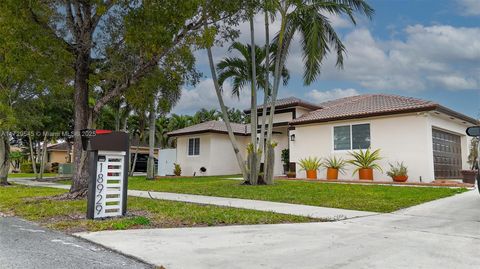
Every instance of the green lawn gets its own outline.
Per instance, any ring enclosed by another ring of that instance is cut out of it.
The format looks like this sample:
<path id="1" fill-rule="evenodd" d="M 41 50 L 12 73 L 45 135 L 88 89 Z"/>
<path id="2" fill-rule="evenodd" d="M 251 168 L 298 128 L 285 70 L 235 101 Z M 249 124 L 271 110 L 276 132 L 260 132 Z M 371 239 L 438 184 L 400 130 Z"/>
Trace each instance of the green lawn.
<path id="1" fill-rule="evenodd" d="M 12 173 L 7 175 L 9 176 L 7 177 L 12 178 L 35 178 L 35 175 L 32 173 Z M 58 175 L 55 173 L 44 173 L 43 176 L 46 177 L 54 177 Z"/>
<path id="2" fill-rule="evenodd" d="M 449 196 L 466 191 L 466 189 L 434 188 L 426 187 L 407 187 L 351 184 L 341 184 L 284 180 L 277 180 L 274 186 L 250 186 L 240 185 L 241 181 L 235 180 L 230 180 L 220 177 L 205 177 L 173 179 L 160 179 L 153 181 L 148 181 L 143 177 L 130 177 L 129 182 L 129 189 L 158 191 L 228 197 L 273 201 L 299 204 L 378 212 L 390 212 L 429 201 Z"/>
<path id="3" fill-rule="evenodd" d="M 41 224 L 48 227 L 69 232 L 121 229 L 169 227 L 208 226 L 242 224 L 261 224 L 319 221 L 309 218 L 250 210 L 201 205 L 133 197 L 128 197 L 128 216 L 124 218 L 118 218 L 103 220 L 89 220 L 85 219 L 86 209 L 86 200 L 63 201 L 48 199 L 31 199 L 35 197 L 46 197 L 61 194 L 64 190 L 49 188 L 30 187 L 17 185 L 0 187 L 0 212 L 7 215 L 15 215 Z"/>

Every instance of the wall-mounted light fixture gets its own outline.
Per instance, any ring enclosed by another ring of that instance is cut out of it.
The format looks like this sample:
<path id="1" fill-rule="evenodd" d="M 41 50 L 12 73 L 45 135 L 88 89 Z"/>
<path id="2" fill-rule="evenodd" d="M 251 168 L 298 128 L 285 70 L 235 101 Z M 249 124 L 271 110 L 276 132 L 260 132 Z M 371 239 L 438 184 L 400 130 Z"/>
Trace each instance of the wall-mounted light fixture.
<path id="1" fill-rule="evenodd" d="M 290 135 L 290 141 L 295 141 L 295 134 L 291 134 L 293 135 Z"/>

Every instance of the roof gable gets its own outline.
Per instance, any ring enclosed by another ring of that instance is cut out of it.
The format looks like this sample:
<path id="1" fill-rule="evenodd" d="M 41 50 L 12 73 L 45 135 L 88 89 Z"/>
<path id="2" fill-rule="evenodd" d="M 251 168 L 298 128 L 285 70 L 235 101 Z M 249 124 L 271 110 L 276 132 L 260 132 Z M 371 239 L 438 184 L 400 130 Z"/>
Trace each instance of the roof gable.
<path id="1" fill-rule="evenodd" d="M 205 133 L 207 132 L 228 133 L 225 122 L 221 121 L 208 121 L 198 124 L 194 125 L 167 133 L 168 136 L 175 136 L 192 134 Z M 234 134 L 239 135 L 250 135 L 250 125 L 245 124 L 231 123 L 231 125 Z"/>
<path id="2" fill-rule="evenodd" d="M 321 106 L 311 103 L 295 97 L 288 97 L 286 98 L 278 99 L 276 100 L 275 109 L 292 108 L 297 106 L 306 108 L 312 110 L 320 109 L 322 107 Z M 257 106 L 257 111 L 261 112 L 263 108 L 263 104 Z M 243 111 L 248 114 L 250 113 L 251 109 L 247 109 Z M 270 107 L 270 105 L 268 105 L 268 107 L 267 112 Z"/>

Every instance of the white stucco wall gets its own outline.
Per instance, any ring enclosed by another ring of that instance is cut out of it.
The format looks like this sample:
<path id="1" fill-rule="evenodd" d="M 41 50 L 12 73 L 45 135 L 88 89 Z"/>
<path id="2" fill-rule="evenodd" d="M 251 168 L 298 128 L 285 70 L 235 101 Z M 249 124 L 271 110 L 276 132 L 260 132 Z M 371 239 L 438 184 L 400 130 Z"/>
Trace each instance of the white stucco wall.
<path id="1" fill-rule="evenodd" d="M 298 126 L 291 133 L 295 133 L 296 137 L 296 141 L 290 142 L 291 162 L 297 162 L 302 158 L 310 156 L 315 156 L 323 158 L 334 155 L 347 159 L 351 158 L 347 151 L 333 151 L 333 127 L 338 125 L 370 123 L 371 149 L 381 149 L 381 155 L 383 158 L 379 163 L 385 172 L 374 171 L 374 179 L 380 181 L 391 180 L 386 174 L 389 162 L 403 161 L 408 166 L 409 172 L 409 180 L 413 182 L 420 181 L 420 176 L 423 182 L 429 182 L 434 179 L 433 173 L 432 141 L 428 115 L 422 114 L 412 114 L 333 122 L 327 123 Z M 358 174 L 352 175 L 354 167 L 348 164 L 346 173 L 338 175 L 342 179 L 358 179 Z M 297 164 L 297 172 L 299 177 L 305 177 L 305 171 L 300 172 Z M 319 178 L 324 178 L 326 173 L 323 169 L 319 174 Z"/>
<path id="2" fill-rule="evenodd" d="M 273 121 L 274 123 L 287 122 L 291 121 L 293 119 L 292 114 L 292 112 L 281 112 L 279 113 L 275 112 L 273 119 Z M 262 122 L 262 116 L 258 116 L 258 124 L 261 124 Z M 267 122 L 268 120 L 268 115 L 266 120 Z"/>
<path id="3" fill-rule="evenodd" d="M 211 135 L 210 152 L 210 156 L 209 165 L 207 168 L 207 175 L 219 175 L 240 174 L 241 172 L 229 138 L 227 134 L 221 134 L 213 133 Z M 250 137 L 244 136 L 236 136 L 240 151 L 245 161 L 246 161 L 246 146 L 249 141 Z"/>
<path id="4" fill-rule="evenodd" d="M 182 171 L 182 176 L 192 176 L 195 171 L 198 176 L 200 174 L 199 170 L 202 166 L 206 167 L 208 172 L 210 161 L 210 152 L 211 134 L 199 134 L 195 135 L 181 136 L 177 138 L 177 145 L 176 149 L 177 151 L 177 163 L 181 165 Z M 196 156 L 188 156 L 188 140 L 191 138 L 200 138 L 200 155 Z"/>
<path id="5" fill-rule="evenodd" d="M 218 175 L 237 174 L 241 173 L 230 141 L 227 134 L 208 133 L 195 135 L 181 136 L 177 138 L 177 161 L 181 166 L 183 176 L 192 176 L 195 171 L 197 176 Z M 200 155 L 196 156 L 188 156 L 188 140 L 191 138 L 200 138 Z M 246 147 L 248 138 L 244 136 L 236 136 L 242 156 L 245 157 Z M 200 172 L 200 167 L 204 167 L 208 170 L 204 173 Z"/>

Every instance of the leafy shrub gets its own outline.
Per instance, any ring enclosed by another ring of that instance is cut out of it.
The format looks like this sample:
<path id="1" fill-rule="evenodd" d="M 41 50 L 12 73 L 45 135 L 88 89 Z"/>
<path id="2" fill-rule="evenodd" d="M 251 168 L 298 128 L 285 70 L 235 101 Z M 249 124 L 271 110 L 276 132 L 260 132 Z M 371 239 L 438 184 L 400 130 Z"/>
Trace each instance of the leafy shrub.
<path id="1" fill-rule="evenodd" d="M 317 157 L 309 157 L 307 158 L 298 160 L 300 161 L 298 162 L 302 170 L 308 171 L 315 170 L 315 171 L 319 169 L 321 165 L 321 160 Z"/>
<path id="2" fill-rule="evenodd" d="M 345 169 L 346 164 L 347 166 L 347 161 L 346 161 L 341 158 L 337 158 L 336 156 L 332 156 L 334 157 L 325 158 L 323 162 L 322 161 L 322 166 L 326 168 L 338 169 L 339 172 L 344 173 Z"/>
<path id="3" fill-rule="evenodd" d="M 31 173 L 35 172 L 33 170 L 32 163 L 30 162 L 25 162 L 20 165 L 20 169 L 21 173 Z M 40 170 L 40 164 L 36 164 L 37 172 L 41 171 Z"/>
<path id="4" fill-rule="evenodd" d="M 407 176 L 408 174 L 408 170 L 402 161 L 401 163 L 398 162 L 394 165 L 390 163 L 389 162 L 390 168 L 390 169 L 387 173 L 387 175 L 393 178 L 393 177 L 402 176 Z"/>
<path id="5" fill-rule="evenodd" d="M 284 165 L 289 165 L 290 161 L 289 156 L 289 149 L 287 148 L 288 149 L 283 149 L 281 153 L 281 159 Z"/>
<path id="6" fill-rule="evenodd" d="M 176 163 L 174 163 L 174 175 L 177 176 L 181 176 L 182 171 L 181 168 L 180 164 Z"/>
<path id="7" fill-rule="evenodd" d="M 353 173 L 357 172 L 361 169 L 375 169 L 380 171 L 384 171 L 382 169 L 376 162 L 383 158 L 380 157 L 380 149 L 378 149 L 372 152 L 369 148 L 365 151 L 364 151 L 360 149 L 358 152 L 352 152 L 348 153 L 355 159 L 349 161 L 347 161 L 357 167 Z"/>

